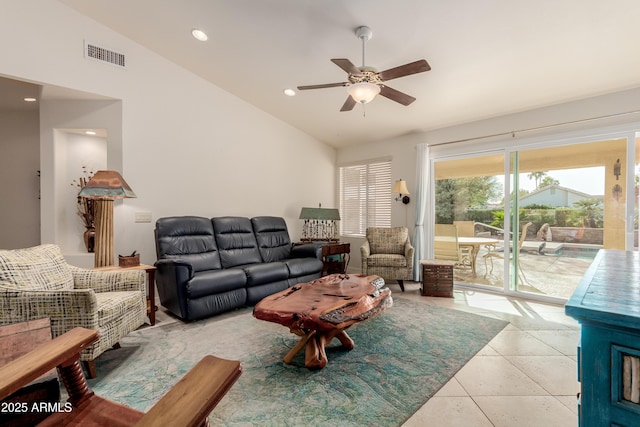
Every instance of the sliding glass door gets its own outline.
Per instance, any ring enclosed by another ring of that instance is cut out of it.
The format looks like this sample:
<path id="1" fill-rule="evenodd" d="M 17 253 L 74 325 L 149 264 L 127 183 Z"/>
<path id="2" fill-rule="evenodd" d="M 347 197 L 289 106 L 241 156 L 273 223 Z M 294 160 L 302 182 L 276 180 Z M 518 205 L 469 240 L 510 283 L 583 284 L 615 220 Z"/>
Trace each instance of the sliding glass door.
<path id="1" fill-rule="evenodd" d="M 443 244 L 453 239 L 442 237 L 455 225 L 455 283 L 496 289 L 506 292 L 525 293 L 556 300 L 570 298 L 599 249 L 638 249 L 638 191 L 640 171 L 640 138 L 624 135 L 619 137 L 573 143 L 550 143 L 487 154 L 437 159 L 433 161 L 435 205 L 434 257 L 444 256 Z"/>
<path id="2" fill-rule="evenodd" d="M 513 268 L 519 273 L 513 277 L 514 290 L 564 298 L 570 297 L 600 248 L 625 249 L 625 200 L 623 167 L 626 163 L 627 138 L 625 138 L 524 150 L 512 154 L 511 175 L 513 184 L 511 216 L 514 220 L 511 228 L 512 236 L 519 235 L 519 240 L 512 239 L 513 257 Z"/>
<path id="3" fill-rule="evenodd" d="M 504 233 L 504 153 L 500 152 L 436 162 L 434 166 L 435 190 L 435 216 L 434 253 L 436 258 L 445 259 L 456 262 L 455 277 L 457 282 L 503 288 L 503 267 L 498 255 Z M 487 256 L 492 250 L 497 257 Z"/>

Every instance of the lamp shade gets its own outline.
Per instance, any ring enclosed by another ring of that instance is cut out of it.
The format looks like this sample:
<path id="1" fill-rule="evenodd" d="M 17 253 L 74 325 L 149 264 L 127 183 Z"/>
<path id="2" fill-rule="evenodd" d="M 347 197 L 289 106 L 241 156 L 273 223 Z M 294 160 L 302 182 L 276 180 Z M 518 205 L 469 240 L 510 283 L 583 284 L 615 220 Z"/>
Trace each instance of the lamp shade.
<path id="1" fill-rule="evenodd" d="M 374 99 L 376 95 L 380 93 L 380 87 L 376 84 L 365 82 L 361 82 L 355 83 L 347 87 L 347 91 L 352 98 L 357 102 L 363 104 L 369 103 Z"/>
<path id="2" fill-rule="evenodd" d="M 300 214 L 299 219 L 310 220 L 310 219 L 317 220 L 334 220 L 332 221 L 340 220 L 340 215 L 338 209 L 321 208 L 316 208 L 302 207 Z"/>
<path id="3" fill-rule="evenodd" d="M 410 194 L 408 190 L 406 185 L 406 181 L 405 181 L 401 179 L 396 181 L 394 187 L 392 191 L 393 194 L 406 195 Z"/>
<path id="4" fill-rule="evenodd" d="M 133 198 L 137 197 L 130 187 L 117 171 L 106 171 L 97 171 L 81 190 L 78 195 L 81 197 L 101 199 L 110 199 Z"/>

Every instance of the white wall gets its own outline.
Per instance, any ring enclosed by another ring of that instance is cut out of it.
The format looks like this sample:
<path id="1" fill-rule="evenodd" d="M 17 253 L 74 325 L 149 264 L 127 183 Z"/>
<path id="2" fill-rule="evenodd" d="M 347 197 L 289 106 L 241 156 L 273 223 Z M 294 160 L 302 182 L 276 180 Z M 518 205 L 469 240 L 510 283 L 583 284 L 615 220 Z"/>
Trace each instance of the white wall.
<path id="1" fill-rule="evenodd" d="M 7 2 L 0 17 L 0 75 L 93 93 L 121 101 L 121 129 L 108 129 L 108 165 L 119 170 L 139 197 L 121 202 L 115 207 L 116 254 L 139 250 L 143 263 L 152 263 L 156 260 L 153 233 L 154 221 L 161 216 L 190 214 L 207 216 L 234 215 L 273 215 L 285 217 L 293 239 L 300 237 L 301 225 L 297 217 L 302 206 L 335 205 L 335 150 L 87 18 L 53 0 Z M 124 53 L 127 58 L 127 70 L 83 58 L 83 44 L 85 39 L 100 46 Z M 53 183 L 47 186 L 51 200 L 43 204 L 43 217 L 55 211 Z M 43 224 L 43 241 L 57 241 L 54 223 Z M 152 212 L 153 223 L 134 223 L 133 218 L 136 211 Z M 55 181 L 55 159 L 42 159 L 49 164 L 47 180 Z M 122 146 L 112 147 L 111 135 L 121 131 Z M 82 113 L 75 110 L 75 120 L 67 115 L 65 122 L 82 123 Z M 42 129 L 42 135 L 53 133 L 54 129 Z"/>
<path id="2" fill-rule="evenodd" d="M 40 169 L 39 140 L 39 123 L 37 111 L 0 111 L 0 183 L 0 249 L 12 249 L 37 245 L 40 241 L 40 179 L 37 174 Z"/>
<path id="3" fill-rule="evenodd" d="M 450 156 L 472 152 L 478 152 L 535 143 L 536 139 L 547 138 L 552 135 L 562 139 L 564 135 L 589 134 L 595 135 L 608 129 L 616 127 L 628 127 L 640 129 L 640 89 L 635 88 L 616 93 L 565 103 L 461 125 L 414 134 L 379 142 L 338 149 L 337 158 L 338 165 L 355 161 L 387 156 L 392 156 L 393 180 L 403 178 L 407 180 L 407 186 L 410 193 L 415 192 L 416 144 L 425 143 L 432 145 L 431 158 Z M 401 203 L 394 203 L 392 210 L 392 226 L 407 225 L 413 235 L 415 216 L 415 206 L 413 198 L 406 211 Z M 351 261 L 349 270 L 354 273 L 360 271 L 360 258 L 359 247 L 364 239 L 347 239 L 351 244 Z M 543 127 L 536 131 L 518 132 L 522 130 Z M 449 141 L 468 140 L 470 141 L 447 144 Z M 607 116 L 613 117 L 589 120 Z"/>

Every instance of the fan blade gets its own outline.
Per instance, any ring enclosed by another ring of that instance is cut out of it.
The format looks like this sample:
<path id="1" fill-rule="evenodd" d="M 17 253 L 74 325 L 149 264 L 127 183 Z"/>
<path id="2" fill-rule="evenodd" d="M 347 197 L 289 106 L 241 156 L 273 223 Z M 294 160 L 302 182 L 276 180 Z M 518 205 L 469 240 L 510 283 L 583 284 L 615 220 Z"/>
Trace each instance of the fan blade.
<path id="1" fill-rule="evenodd" d="M 341 87 L 347 86 L 350 83 L 346 82 L 340 82 L 342 83 L 337 83 L 323 84 L 317 85 L 297 86 L 298 90 L 320 89 L 322 88 Z"/>
<path id="2" fill-rule="evenodd" d="M 359 68 L 354 65 L 350 60 L 346 59 L 331 59 L 331 61 L 342 69 L 349 74 L 357 76 L 363 75 L 362 74 Z"/>
<path id="3" fill-rule="evenodd" d="M 420 60 L 380 72 L 379 76 L 382 81 L 387 81 L 393 79 L 410 75 L 423 72 L 429 71 L 431 68 L 426 60 Z"/>
<path id="4" fill-rule="evenodd" d="M 384 85 L 381 88 L 380 95 L 397 102 L 405 106 L 407 106 L 417 99 L 413 97 Z"/>
<path id="5" fill-rule="evenodd" d="M 340 110 L 342 112 L 347 111 L 351 111 L 354 107 L 356 105 L 356 101 L 349 95 L 347 99 Z"/>

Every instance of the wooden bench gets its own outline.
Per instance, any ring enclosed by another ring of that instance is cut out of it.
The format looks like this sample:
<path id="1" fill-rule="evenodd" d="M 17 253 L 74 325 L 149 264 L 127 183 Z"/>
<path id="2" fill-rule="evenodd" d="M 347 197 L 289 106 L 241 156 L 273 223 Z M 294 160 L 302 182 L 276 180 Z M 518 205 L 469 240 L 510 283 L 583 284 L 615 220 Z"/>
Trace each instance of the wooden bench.
<path id="1" fill-rule="evenodd" d="M 98 332 L 78 327 L 52 340 L 39 345 L 36 349 L 0 367 L 0 399 L 4 399 L 30 382 L 56 367 L 64 384 L 69 396 L 67 403 L 61 403 L 58 411 L 54 412 L 38 425 L 45 426 L 108 426 L 112 427 L 125 426 L 157 426 L 161 425 L 182 426 L 198 426 L 207 425 L 206 419 L 208 415 L 241 375 L 241 366 L 239 361 L 227 360 L 208 355 L 203 358 L 163 397 L 146 414 L 100 397 L 89 389 L 79 361 L 80 352 L 87 346 L 98 340 Z"/>

